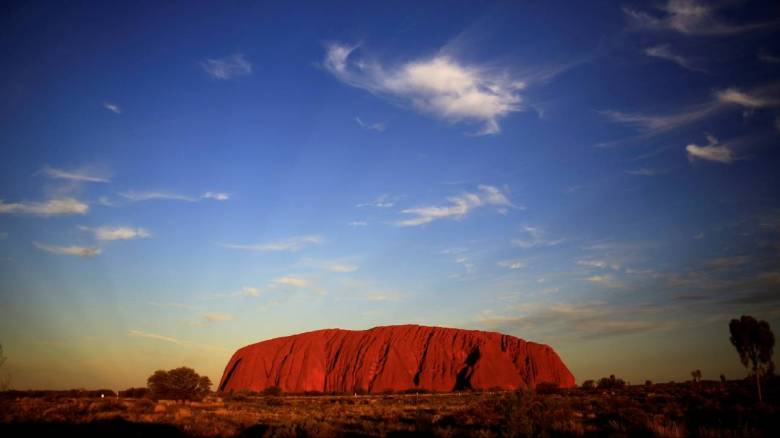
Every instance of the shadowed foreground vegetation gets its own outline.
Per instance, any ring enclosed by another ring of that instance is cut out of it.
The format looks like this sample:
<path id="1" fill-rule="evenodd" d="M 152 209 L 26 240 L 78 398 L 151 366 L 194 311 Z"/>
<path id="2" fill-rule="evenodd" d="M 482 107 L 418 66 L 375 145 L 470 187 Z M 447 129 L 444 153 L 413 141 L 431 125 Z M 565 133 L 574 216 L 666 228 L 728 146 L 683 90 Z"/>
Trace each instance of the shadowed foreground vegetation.
<path id="1" fill-rule="evenodd" d="M 368 396 L 340 395 L 268 395 L 243 392 L 207 397 L 202 401 L 176 401 L 118 397 L 94 398 L 94 393 L 10 391 L 0 394 L 0 436 L 31 436 L 67 433 L 83 436 L 330 436 L 483 436 L 701 436 L 705 437 L 780 436 L 780 385 L 776 379 L 767 379 L 763 403 L 757 403 L 752 381 L 713 382 L 709 381 L 585 389 L 558 390 L 549 386 L 533 392 L 471 392 L 444 394 L 388 394 Z"/>

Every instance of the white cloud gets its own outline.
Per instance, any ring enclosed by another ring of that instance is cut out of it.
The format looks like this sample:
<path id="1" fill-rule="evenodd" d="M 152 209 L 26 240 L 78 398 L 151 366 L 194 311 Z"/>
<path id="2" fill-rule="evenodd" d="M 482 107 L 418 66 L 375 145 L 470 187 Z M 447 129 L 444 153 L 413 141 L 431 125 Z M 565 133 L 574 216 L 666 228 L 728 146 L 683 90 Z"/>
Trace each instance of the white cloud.
<path id="1" fill-rule="evenodd" d="M 472 210 L 476 208 L 488 206 L 497 206 L 504 210 L 508 207 L 513 206 L 504 191 L 492 186 L 484 185 L 480 185 L 477 192 L 469 192 L 447 198 L 449 204 L 441 206 L 426 206 L 407 209 L 402 210 L 402 213 L 412 215 L 412 218 L 396 222 L 396 225 L 403 226 L 416 226 L 426 224 L 436 220 L 449 218 L 460 219 L 464 217 Z"/>
<path id="2" fill-rule="evenodd" d="M 49 166 L 44 166 L 38 173 L 42 174 L 49 178 L 56 179 L 64 179 L 82 182 L 91 182 L 106 183 L 110 181 L 106 173 L 92 169 L 86 169 L 66 170 L 53 168 Z"/>
<path id="3" fill-rule="evenodd" d="M 357 204 L 356 207 L 369 207 L 386 208 L 390 208 L 394 206 L 398 198 L 397 197 L 393 197 L 388 194 L 382 194 L 374 200 L 372 202 Z"/>
<path id="4" fill-rule="evenodd" d="M 308 246 L 324 243 L 324 238 L 319 235 L 301 235 L 266 243 L 256 244 L 223 244 L 222 246 L 227 248 L 240 250 L 264 252 L 269 252 L 286 251 L 293 252 L 298 251 Z"/>
<path id="5" fill-rule="evenodd" d="M 362 121 L 360 117 L 355 117 L 355 122 L 361 127 L 367 130 L 372 130 L 378 132 L 383 132 L 386 128 L 385 122 L 366 123 Z"/>
<path id="6" fill-rule="evenodd" d="M 729 88 L 727 89 L 716 92 L 716 97 L 719 102 L 730 104 L 735 104 L 750 109 L 755 109 L 778 106 L 780 104 L 780 100 L 747 93 L 735 88 Z"/>
<path id="7" fill-rule="evenodd" d="M 120 114 L 122 113 L 122 109 L 121 108 L 118 104 L 110 102 L 104 102 L 103 106 L 108 110 L 116 114 Z"/>
<path id="8" fill-rule="evenodd" d="M 4 240 L 7 239 L 9 234 L 6 232 L 0 232 L 0 240 Z"/>
<path id="9" fill-rule="evenodd" d="M 81 226 L 79 228 L 85 231 L 91 231 L 97 240 L 105 241 L 122 240 L 129 240 L 148 237 L 152 234 L 147 229 L 117 226 L 103 226 L 95 228 Z"/>
<path id="10" fill-rule="evenodd" d="M 349 226 L 356 227 L 363 227 L 368 225 L 369 224 L 365 221 L 352 221 L 348 223 Z"/>
<path id="11" fill-rule="evenodd" d="M 563 243 L 564 239 L 550 239 L 546 237 L 546 233 L 537 227 L 525 225 L 522 228 L 527 237 L 523 238 L 518 238 L 510 240 L 512 245 L 524 249 L 529 249 L 533 248 L 554 246 Z"/>
<path id="12" fill-rule="evenodd" d="M 245 55 L 238 53 L 222 58 L 216 59 L 206 58 L 201 64 L 202 68 L 209 74 L 214 77 L 221 80 L 230 79 L 234 77 L 248 75 L 252 73 L 253 67 Z"/>
<path id="13" fill-rule="evenodd" d="M 521 98 L 519 93 L 526 85 L 504 74 L 476 66 L 463 64 L 445 55 L 437 55 L 431 58 L 412 61 L 388 68 L 376 63 L 372 63 L 362 60 L 354 60 L 353 52 L 358 47 L 332 44 L 327 47 L 323 64 L 328 71 L 344 83 L 359 88 L 409 104 L 419 110 L 452 122 L 468 121 L 483 124 L 479 134 L 496 134 L 501 130 L 497 121 L 510 113 L 521 110 Z"/>
<path id="14" fill-rule="evenodd" d="M 197 202 L 196 198 L 189 196 L 174 193 L 159 191 L 146 191 L 142 192 L 130 191 L 119 193 L 118 194 L 124 198 L 134 202 L 139 202 L 155 200 L 170 200 L 190 202 Z"/>
<path id="15" fill-rule="evenodd" d="M 733 162 L 734 158 L 733 151 L 726 145 L 718 145 L 718 141 L 715 137 L 707 136 L 709 143 L 705 146 L 699 146 L 695 144 L 690 144 L 685 147 L 690 161 L 693 161 L 699 159 L 701 160 L 717 162 L 727 164 Z"/>
<path id="16" fill-rule="evenodd" d="M 731 25 L 720 20 L 715 14 L 717 7 L 712 3 L 706 3 L 695 0 L 670 0 L 663 6 L 658 8 L 666 14 L 661 17 L 624 7 L 624 12 L 637 29 L 641 29 L 661 31 L 675 31 L 683 34 L 707 36 L 714 35 L 724 35 L 740 33 L 756 29 L 765 25 L 762 24 L 742 25 Z"/>
<path id="17" fill-rule="evenodd" d="M 302 278 L 290 276 L 284 276 L 274 280 L 273 283 L 280 286 L 290 286 L 298 288 L 304 288 L 308 286 L 308 281 Z"/>
<path id="18" fill-rule="evenodd" d="M 101 249 L 97 247 L 63 246 L 51 245 L 35 242 L 33 242 L 33 245 L 42 250 L 51 253 L 59 255 L 63 255 L 83 257 L 93 257 L 98 255 L 101 253 Z"/>
<path id="19" fill-rule="evenodd" d="M 647 56 L 655 57 L 673 62 L 682 67 L 689 70 L 694 71 L 704 72 L 704 69 L 695 65 L 692 61 L 681 55 L 672 52 L 669 45 L 660 45 L 658 46 L 650 47 L 645 49 L 644 52 Z"/>
<path id="20" fill-rule="evenodd" d="M 136 337 L 141 337 L 151 339 L 159 340 L 167 342 L 176 343 L 178 344 L 182 342 L 175 338 L 161 335 L 152 333 L 149 333 L 137 330 L 131 330 L 127 333 L 131 336 Z"/>
<path id="21" fill-rule="evenodd" d="M 205 192 L 201 197 L 205 199 L 211 199 L 219 201 L 225 201 L 230 199 L 230 197 L 228 193 L 222 192 Z"/>
<path id="22" fill-rule="evenodd" d="M 527 267 L 524 261 L 519 259 L 509 259 L 507 260 L 503 260 L 498 262 L 498 266 L 500 266 L 505 268 L 514 270 L 523 268 Z"/>
<path id="23" fill-rule="evenodd" d="M 73 198 L 60 198 L 58 199 L 51 199 L 44 202 L 32 202 L 6 203 L 0 200 L 0 214 L 24 214 L 44 216 L 83 214 L 88 213 L 89 205 Z"/>

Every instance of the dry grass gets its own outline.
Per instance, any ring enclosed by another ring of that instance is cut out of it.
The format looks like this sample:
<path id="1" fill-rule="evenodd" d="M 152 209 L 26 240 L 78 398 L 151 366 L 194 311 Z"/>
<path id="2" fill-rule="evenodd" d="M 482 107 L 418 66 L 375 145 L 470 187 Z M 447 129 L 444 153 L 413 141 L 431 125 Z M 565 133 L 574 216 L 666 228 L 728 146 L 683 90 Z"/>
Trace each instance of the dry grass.
<path id="1" fill-rule="evenodd" d="M 99 436 L 173 435 L 208 436 L 305 436 L 322 437 L 345 436 L 397 436 L 410 435 L 450 437 L 465 436 L 495 437 L 500 436 L 654 436 L 667 437 L 700 436 L 705 437 L 780 436 L 778 403 L 755 404 L 749 387 L 740 382 L 732 382 L 726 386 L 712 382 L 703 382 L 697 385 L 677 384 L 626 387 L 618 390 L 583 390 L 547 391 L 543 394 L 530 392 L 500 392 L 404 395 L 346 396 L 263 396 L 251 394 L 235 394 L 224 398 L 210 397 L 201 402 L 154 401 L 146 399 L 112 398 L 101 399 L 46 396 L 32 397 L 20 393 L 0 398 L 0 436 L 45 434 L 64 432 Z M 777 383 L 767 389 L 768 400 L 777 400 Z"/>

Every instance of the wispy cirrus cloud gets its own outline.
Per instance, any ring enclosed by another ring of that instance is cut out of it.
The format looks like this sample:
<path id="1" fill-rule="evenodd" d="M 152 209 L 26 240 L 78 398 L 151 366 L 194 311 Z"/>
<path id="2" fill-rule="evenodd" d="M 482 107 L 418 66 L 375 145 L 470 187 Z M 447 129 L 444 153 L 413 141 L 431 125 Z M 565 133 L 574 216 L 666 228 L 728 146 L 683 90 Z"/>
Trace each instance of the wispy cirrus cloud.
<path id="1" fill-rule="evenodd" d="M 362 128 L 368 130 L 372 130 L 378 132 L 383 132 L 386 128 L 386 124 L 383 122 L 365 123 L 361 118 L 356 116 L 354 119 L 357 124 Z"/>
<path id="2" fill-rule="evenodd" d="M 118 104 L 107 101 L 103 103 L 104 108 L 116 114 L 120 114 L 122 113 L 122 109 Z"/>
<path id="3" fill-rule="evenodd" d="M 518 247 L 524 249 L 528 249 L 555 246 L 564 242 L 563 238 L 553 239 L 548 237 L 546 232 L 539 227 L 524 225 L 521 229 L 525 235 L 524 237 L 520 238 L 511 239 L 512 246 Z"/>
<path id="4" fill-rule="evenodd" d="M 202 193 L 201 198 L 207 199 L 211 199 L 219 201 L 226 201 L 230 199 L 230 195 L 228 193 L 224 192 L 213 192 L 209 191 L 209 192 Z"/>
<path id="5" fill-rule="evenodd" d="M 251 63 L 244 54 L 237 53 L 221 58 L 206 58 L 201 62 L 201 66 L 206 73 L 217 79 L 222 80 L 230 79 L 237 76 L 242 76 L 249 75 L 253 72 L 253 67 Z"/>
<path id="6" fill-rule="evenodd" d="M 715 91 L 709 101 L 689 106 L 679 111 L 667 114 L 652 114 L 630 113 L 611 110 L 597 111 L 604 117 L 612 122 L 624 124 L 636 128 L 641 134 L 630 140 L 643 140 L 696 124 L 721 113 L 725 110 L 741 107 L 749 114 L 760 109 L 780 107 L 780 100 L 777 96 L 778 84 L 771 84 L 751 91 L 746 91 L 733 87 Z M 605 147 L 614 146 L 622 141 L 613 142 L 603 143 L 599 146 Z"/>
<path id="7" fill-rule="evenodd" d="M 261 295 L 261 291 L 259 288 L 250 286 L 245 286 L 241 288 L 241 293 L 243 296 L 254 297 L 258 297 Z"/>
<path id="8" fill-rule="evenodd" d="M 70 256 L 85 257 L 95 257 L 101 253 L 101 248 L 97 247 L 67 246 L 62 246 L 39 243 L 40 242 L 33 242 L 33 245 L 39 249 L 53 254 Z"/>
<path id="9" fill-rule="evenodd" d="M 647 306 L 616 306 L 600 301 L 574 304 L 559 303 L 532 305 L 517 309 L 514 315 L 497 314 L 491 311 L 483 311 L 476 316 L 475 321 L 478 326 L 509 331 L 522 330 L 526 332 L 532 331 L 541 336 L 552 336 L 557 338 L 590 339 L 637 334 L 670 328 L 675 324 L 655 318 L 661 309 Z"/>
<path id="10" fill-rule="evenodd" d="M 159 340 L 161 341 L 179 344 L 183 342 L 178 339 L 171 337 L 153 333 L 145 332 L 137 330 L 129 330 L 128 333 L 129 336 L 146 338 L 149 339 Z"/>
<path id="11" fill-rule="evenodd" d="M 138 330 L 128 330 L 128 336 L 154 340 L 166 342 L 178 345 L 179 346 L 187 348 L 193 348 L 215 352 L 227 352 L 228 350 L 222 347 L 197 343 L 155 333 L 146 332 Z"/>
<path id="12" fill-rule="evenodd" d="M 347 225 L 351 226 L 352 227 L 364 227 L 368 225 L 368 222 L 364 221 L 350 221 Z"/>
<path id="13" fill-rule="evenodd" d="M 83 182 L 106 183 L 110 182 L 109 175 L 105 170 L 85 168 L 67 170 L 54 168 L 47 165 L 37 172 L 37 173 L 53 179 L 61 179 L 70 180 L 78 182 Z"/>
<path id="14" fill-rule="evenodd" d="M 724 21 L 717 14 L 719 6 L 716 2 L 702 2 L 695 0 L 669 0 L 666 4 L 657 8 L 662 14 L 652 14 L 630 8 L 622 8 L 632 27 L 637 30 L 672 31 L 687 35 L 706 36 L 728 35 L 741 33 L 757 29 L 766 26 L 766 24 L 749 24 L 745 25 L 731 24 Z"/>
<path id="15" fill-rule="evenodd" d="M 309 286 L 308 280 L 299 277 L 289 276 L 284 276 L 273 280 L 272 284 L 279 286 L 289 286 L 297 288 L 305 288 Z"/>
<path id="16" fill-rule="evenodd" d="M 716 92 L 715 94 L 718 101 L 727 104 L 733 104 L 741 106 L 748 109 L 756 109 L 780 106 L 780 99 L 759 93 L 750 93 L 739 90 L 738 88 L 733 87 Z"/>
<path id="17" fill-rule="evenodd" d="M 502 260 L 497 263 L 501 267 L 514 270 L 525 268 L 526 264 L 524 260 L 520 259 L 508 259 L 506 260 Z"/>
<path id="18" fill-rule="evenodd" d="M 146 228 L 138 228 L 119 226 L 110 226 L 92 227 L 80 226 L 79 229 L 93 233 L 96 240 L 104 241 L 123 240 L 129 240 L 149 237 L 151 234 Z"/>
<path id="19" fill-rule="evenodd" d="M 729 164 L 733 162 L 735 158 L 732 149 L 727 145 L 720 145 L 716 137 L 707 135 L 708 143 L 706 146 L 699 146 L 695 144 L 690 144 L 686 146 L 686 150 L 688 158 L 691 162 L 698 160 L 701 160 Z"/>
<path id="20" fill-rule="evenodd" d="M 131 191 L 120 192 L 119 196 L 133 202 L 155 201 L 160 200 L 191 202 L 198 202 L 203 199 L 219 201 L 226 201 L 230 199 L 230 195 L 225 192 L 220 192 L 208 191 L 199 196 L 194 196 L 173 192 L 161 190 L 139 191 Z"/>
<path id="21" fill-rule="evenodd" d="M 301 235 L 264 243 L 252 244 L 221 244 L 225 248 L 248 251 L 267 252 L 293 252 L 298 251 L 308 246 L 322 244 L 325 240 L 323 236 L 319 235 Z"/>
<path id="22" fill-rule="evenodd" d="M 89 205 L 74 198 L 62 198 L 52 199 L 42 202 L 31 202 L 25 201 L 14 203 L 6 203 L 0 199 L 0 214 L 15 214 L 41 216 L 47 216 L 85 214 L 89 211 Z"/>
<path id="23" fill-rule="evenodd" d="M 120 196 L 132 202 L 139 202 L 159 200 L 169 200 L 189 202 L 196 202 L 197 198 L 190 196 L 164 191 L 127 191 L 119 193 Z"/>
<path id="24" fill-rule="evenodd" d="M 620 264 L 599 259 L 582 259 L 576 261 L 577 265 L 592 268 L 605 269 L 620 270 L 621 268 Z"/>
<path id="25" fill-rule="evenodd" d="M 443 54 L 424 59 L 415 60 L 388 67 L 361 59 L 356 59 L 354 53 L 357 47 L 334 43 L 327 46 L 323 65 L 328 72 L 344 83 L 412 106 L 420 111 L 431 114 L 451 122 L 467 121 L 483 125 L 478 134 L 496 134 L 500 132 L 499 120 L 511 113 L 522 110 L 520 92 L 527 85 L 503 71 L 498 71 L 474 65 L 468 65 Z"/>
<path id="26" fill-rule="evenodd" d="M 474 209 L 489 206 L 493 206 L 498 207 L 500 212 L 505 212 L 507 208 L 514 207 L 505 191 L 493 186 L 485 185 L 478 185 L 478 192 L 468 192 L 447 198 L 448 204 L 437 206 L 425 206 L 405 209 L 400 212 L 413 217 L 395 223 L 399 226 L 417 226 L 426 224 L 441 219 L 462 219 Z"/>
<path id="27" fill-rule="evenodd" d="M 626 170 L 625 173 L 630 175 L 639 176 L 655 176 L 667 173 L 669 172 L 665 170 L 652 169 L 646 168 L 640 168 L 638 169 L 630 170 Z"/>
<path id="28" fill-rule="evenodd" d="M 599 275 L 594 275 L 585 279 L 589 282 L 596 285 L 609 288 L 624 288 L 625 284 L 621 281 L 614 275 L 610 274 L 603 274 Z"/>
<path id="29" fill-rule="evenodd" d="M 399 197 L 388 195 L 390 194 L 382 194 L 372 201 L 370 202 L 357 204 L 356 207 L 367 207 L 386 208 L 390 208 L 396 205 L 397 200 L 398 202 Z"/>
<path id="30" fill-rule="evenodd" d="M 691 71 L 706 72 L 704 68 L 698 66 L 691 60 L 679 54 L 673 52 L 669 45 L 659 45 L 657 46 L 649 47 L 644 50 L 644 53 L 648 56 L 670 61 L 678 65 L 683 68 Z"/>
<path id="31" fill-rule="evenodd" d="M 208 313 L 202 315 L 203 322 L 208 324 L 210 323 L 230 321 L 233 320 L 233 316 L 229 314 L 212 313 Z"/>

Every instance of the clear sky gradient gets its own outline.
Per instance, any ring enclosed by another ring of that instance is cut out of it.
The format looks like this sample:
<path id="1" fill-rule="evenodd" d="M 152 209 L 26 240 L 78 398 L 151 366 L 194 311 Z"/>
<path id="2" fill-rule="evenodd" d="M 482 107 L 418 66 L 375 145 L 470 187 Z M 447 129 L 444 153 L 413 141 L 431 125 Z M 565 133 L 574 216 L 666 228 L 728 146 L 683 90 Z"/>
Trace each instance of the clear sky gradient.
<path id="1" fill-rule="evenodd" d="M 499 331 L 554 346 L 579 381 L 614 374 L 634 382 L 684 380 L 698 367 L 706 378 L 746 374 L 728 340 L 728 319 L 749 313 L 780 329 L 780 5 L 775 1 L 539 2 L 308 2 L 24 2 L 5 2 L 0 9 L 0 149 L 0 341 L 9 360 L 0 370 L 16 389 L 143 386 L 153 370 L 188 365 L 217 381 L 234 349 L 264 339 L 330 327 L 353 329 L 409 323 Z"/>

